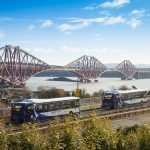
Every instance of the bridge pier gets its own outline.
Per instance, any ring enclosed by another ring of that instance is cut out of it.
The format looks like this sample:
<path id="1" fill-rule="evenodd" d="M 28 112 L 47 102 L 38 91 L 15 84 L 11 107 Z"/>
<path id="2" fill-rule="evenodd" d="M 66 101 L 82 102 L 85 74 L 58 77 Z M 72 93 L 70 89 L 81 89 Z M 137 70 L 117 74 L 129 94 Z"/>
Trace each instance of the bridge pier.
<path id="1" fill-rule="evenodd" d="M 99 80 L 95 80 L 85 79 L 80 79 L 80 82 L 85 83 L 99 82 L 97 81 Z"/>
<path id="2" fill-rule="evenodd" d="M 98 80 L 94 80 L 94 82 L 98 82 Z"/>
<path id="3" fill-rule="evenodd" d="M 126 77 L 121 77 L 121 80 L 132 80 L 134 78 Z"/>
<path id="4" fill-rule="evenodd" d="M 80 79 L 80 82 L 85 83 L 90 83 L 91 81 L 87 79 Z"/>

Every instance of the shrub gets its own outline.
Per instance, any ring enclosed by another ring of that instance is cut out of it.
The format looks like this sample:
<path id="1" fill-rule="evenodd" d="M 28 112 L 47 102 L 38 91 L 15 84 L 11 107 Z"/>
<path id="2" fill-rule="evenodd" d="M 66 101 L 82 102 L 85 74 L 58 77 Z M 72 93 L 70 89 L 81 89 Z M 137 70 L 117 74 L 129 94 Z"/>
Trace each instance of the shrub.
<path id="1" fill-rule="evenodd" d="M 47 88 L 49 89 L 43 88 L 39 88 L 38 91 L 38 97 L 41 98 L 53 98 L 64 97 L 65 95 L 65 93 L 63 89 L 49 88 L 51 89 Z"/>
<path id="2" fill-rule="evenodd" d="M 115 132 L 112 130 L 110 125 L 107 120 L 98 118 L 95 114 L 93 114 L 91 119 L 84 127 L 84 129 L 83 136 L 86 143 L 87 148 L 93 150 L 115 150 L 116 148 L 116 139 Z"/>
<path id="3" fill-rule="evenodd" d="M 64 148 L 64 143 L 62 141 L 63 132 L 61 126 L 59 126 L 60 124 L 60 119 L 58 118 L 57 117 L 54 121 L 49 124 L 47 135 L 46 138 L 47 136 L 47 149 L 50 150 L 63 150 Z"/>
<path id="4" fill-rule="evenodd" d="M 8 140 L 8 132 L 3 123 L 1 121 L 0 124 L 0 150 L 7 150 L 8 148 L 7 142 Z"/>
<path id="5" fill-rule="evenodd" d="M 57 118 L 53 121 L 50 122 L 48 129 L 44 134 L 33 124 L 23 124 L 23 128 L 21 133 L 15 133 L 1 122 L 0 123 L 0 150 L 150 150 L 150 128 L 149 124 L 140 126 L 136 125 L 131 127 L 123 127 L 116 130 L 113 130 L 110 123 L 107 119 L 102 119 L 94 113 L 89 117 L 91 118 L 84 121 L 76 118 L 68 117 L 63 121 L 63 125 L 61 119 Z"/>
<path id="6" fill-rule="evenodd" d="M 82 125 L 83 124 L 79 123 L 79 120 L 75 122 L 71 123 L 73 121 L 72 118 L 67 118 L 64 125 L 64 132 L 63 137 L 64 149 L 67 150 L 85 150 L 87 149 L 84 139 L 82 135 Z"/>
<path id="7" fill-rule="evenodd" d="M 25 150 L 44 150 L 46 147 L 46 142 L 43 135 L 40 132 L 36 126 L 32 124 L 27 124 L 23 125 L 23 130 L 19 137 L 20 141 L 20 149 Z"/>

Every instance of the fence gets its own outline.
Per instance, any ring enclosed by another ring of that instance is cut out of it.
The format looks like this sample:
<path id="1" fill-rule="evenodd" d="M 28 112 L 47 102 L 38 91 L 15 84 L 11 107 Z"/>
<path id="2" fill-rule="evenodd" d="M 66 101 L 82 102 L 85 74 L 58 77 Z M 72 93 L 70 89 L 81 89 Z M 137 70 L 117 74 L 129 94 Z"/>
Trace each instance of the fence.
<path id="1" fill-rule="evenodd" d="M 101 107 L 102 99 L 102 97 L 92 97 L 90 98 L 85 98 L 80 100 L 80 106 L 81 112 L 83 110 L 87 110 L 99 108 Z"/>

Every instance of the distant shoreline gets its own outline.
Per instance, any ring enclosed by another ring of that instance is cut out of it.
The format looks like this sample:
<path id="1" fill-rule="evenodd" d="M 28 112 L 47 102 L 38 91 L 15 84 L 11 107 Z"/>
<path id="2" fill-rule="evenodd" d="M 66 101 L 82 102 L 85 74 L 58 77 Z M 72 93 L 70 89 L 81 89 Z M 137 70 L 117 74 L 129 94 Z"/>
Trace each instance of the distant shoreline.
<path id="1" fill-rule="evenodd" d="M 77 82 L 77 80 L 74 80 L 63 77 L 57 77 L 59 78 L 48 79 L 45 81 L 59 81 L 72 82 Z"/>

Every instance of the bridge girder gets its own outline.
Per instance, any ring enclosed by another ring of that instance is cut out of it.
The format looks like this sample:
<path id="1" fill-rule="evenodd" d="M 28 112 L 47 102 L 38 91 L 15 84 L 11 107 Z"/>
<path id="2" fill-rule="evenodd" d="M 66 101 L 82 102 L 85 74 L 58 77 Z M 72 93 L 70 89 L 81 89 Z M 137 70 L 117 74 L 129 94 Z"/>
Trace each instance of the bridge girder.
<path id="1" fill-rule="evenodd" d="M 66 68 L 72 71 L 74 70 L 76 72 L 82 75 L 83 79 L 97 79 L 101 73 L 107 70 L 107 67 L 94 57 L 83 55 L 85 56 L 83 56 L 76 60 L 72 62 L 65 66 L 65 68 Z"/>
<path id="2" fill-rule="evenodd" d="M 136 71 L 137 73 L 137 70 L 135 66 L 131 63 L 132 62 L 128 60 L 124 60 L 124 61 L 120 63 L 120 64 L 115 67 L 116 71 L 117 69 L 119 73 L 120 72 L 124 74 L 127 78 L 132 78 L 134 75 Z"/>
<path id="3" fill-rule="evenodd" d="M 9 45 L 5 45 L 7 46 L 0 48 L 0 78 L 10 83 L 14 84 L 19 83 L 19 84 L 23 83 L 34 74 L 43 70 L 45 70 L 53 68 L 53 66 L 51 66 L 39 59 L 30 54 L 18 47 L 14 47 Z"/>
<path id="4" fill-rule="evenodd" d="M 23 84 L 31 77 L 40 72 L 48 70 L 62 70 L 69 71 L 73 72 L 77 74 L 79 78 L 87 80 L 96 79 L 99 77 L 104 73 L 110 71 L 116 71 L 121 73 L 126 77 L 131 79 L 137 70 L 135 66 L 129 61 L 125 60 L 114 68 L 108 68 L 97 59 L 94 57 L 89 56 L 85 55 L 74 61 L 65 66 L 56 66 L 50 65 L 30 54 L 19 47 L 9 46 L 11 45 L 7 45 L 4 47 L 0 48 L 0 79 L 2 79 L 10 83 L 15 84 Z"/>

